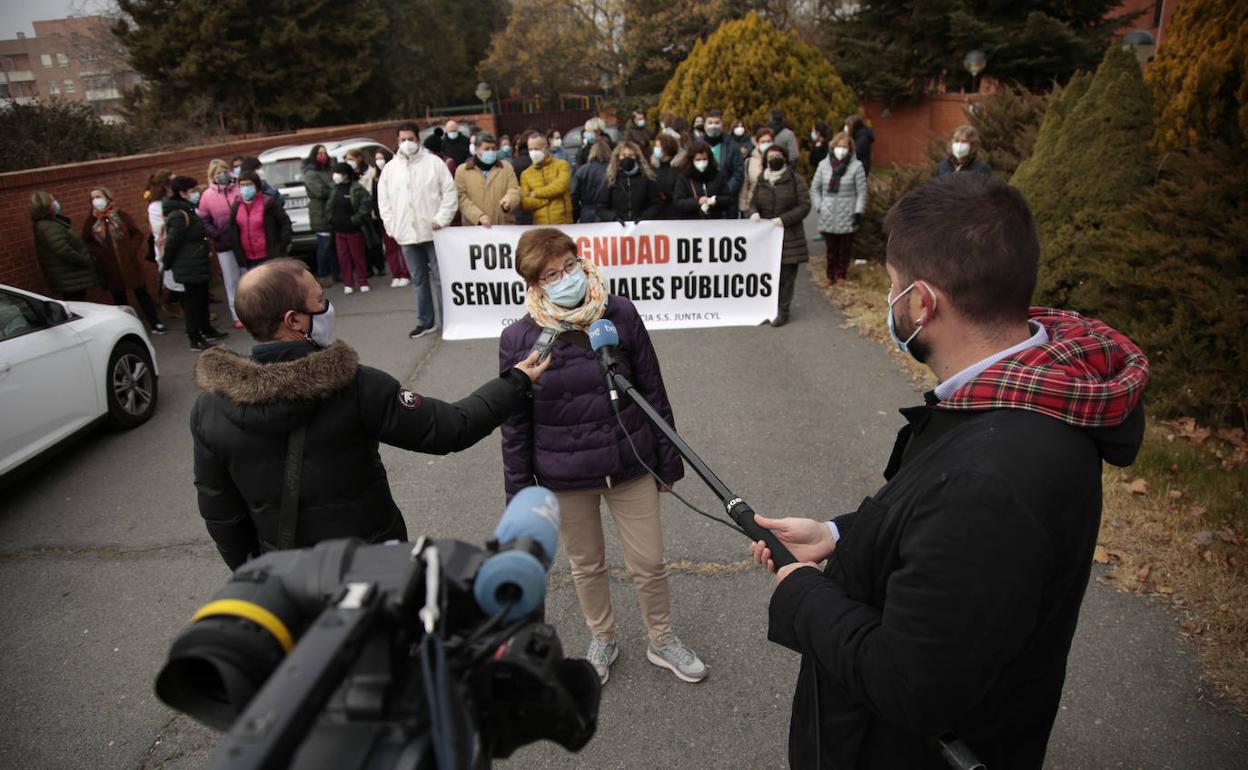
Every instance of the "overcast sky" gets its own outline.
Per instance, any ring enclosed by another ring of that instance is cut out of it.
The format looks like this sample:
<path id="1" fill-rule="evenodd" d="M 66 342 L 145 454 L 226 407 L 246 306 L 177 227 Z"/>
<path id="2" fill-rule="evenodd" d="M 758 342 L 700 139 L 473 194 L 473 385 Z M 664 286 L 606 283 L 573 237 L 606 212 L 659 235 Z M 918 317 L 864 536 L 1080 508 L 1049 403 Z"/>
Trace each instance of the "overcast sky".
<path id="1" fill-rule="evenodd" d="M 28 36 L 34 36 L 33 21 L 64 18 L 75 12 L 86 14 L 108 3 L 102 3 L 98 0 L 0 0 L 0 39 L 14 39 L 17 32 L 23 32 Z"/>

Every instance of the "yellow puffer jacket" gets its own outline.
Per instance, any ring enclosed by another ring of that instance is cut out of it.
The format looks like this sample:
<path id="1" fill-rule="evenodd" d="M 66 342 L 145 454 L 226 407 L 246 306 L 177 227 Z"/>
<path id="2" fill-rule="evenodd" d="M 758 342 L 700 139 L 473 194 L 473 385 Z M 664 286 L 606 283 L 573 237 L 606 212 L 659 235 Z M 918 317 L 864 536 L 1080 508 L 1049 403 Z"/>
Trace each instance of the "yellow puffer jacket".
<path id="1" fill-rule="evenodd" d="M 570 190 L 571 182 L 571 171 L 568 162 L 556 159 L 547 159 L 540 165 L 532 165 L 523 171 L 520 182 L 521 186 L 521 202 L 524 209 L 533 213 L 533 224 L 538 225 L 549 225 L 570 224 L 574 221 Z"/>

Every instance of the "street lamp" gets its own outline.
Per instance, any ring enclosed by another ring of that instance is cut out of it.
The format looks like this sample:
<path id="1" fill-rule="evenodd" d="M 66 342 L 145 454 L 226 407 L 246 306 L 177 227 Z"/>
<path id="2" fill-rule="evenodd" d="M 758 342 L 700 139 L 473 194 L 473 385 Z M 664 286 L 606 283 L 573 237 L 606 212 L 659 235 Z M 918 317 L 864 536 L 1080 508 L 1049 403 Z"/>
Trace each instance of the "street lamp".
<path id="1" fill-rule="evenodd" d="M 972 75 L 972 92 L 978 92 L 978 75 L 985 69 L 987 61 L 987 55 L 981 50 L 976 49 L 967 53 L 963 62 L 964 68 Z"/>
<path id="2" fill-rule="evenodd" d="M 1123 50 L 1133 51 L 1142 67 L 1152 58 L 1156 48 L 1156 42 L 1154 37 L 1149 31 L 1142 29 L 1136 29 L 1123 36 L 1122 41 Z"/>
<path id="3" fill-rule="evenodd" d="M 488 113 L 489 111 L 488 103 L 492 95 L 492 90 L 489 84 L 485 82 L 479 82 L 476 87 L 475 92 L 476 97 L 483 103 L 483 112 Z"/>

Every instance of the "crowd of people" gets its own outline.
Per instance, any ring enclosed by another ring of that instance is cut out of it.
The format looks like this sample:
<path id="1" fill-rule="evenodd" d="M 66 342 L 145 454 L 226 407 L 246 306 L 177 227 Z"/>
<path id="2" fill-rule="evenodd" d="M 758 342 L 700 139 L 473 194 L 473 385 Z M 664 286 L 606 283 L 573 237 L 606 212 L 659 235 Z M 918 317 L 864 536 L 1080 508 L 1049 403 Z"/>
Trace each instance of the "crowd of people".
<path id="1" fill-rule="evenodd" d="M 859 115 L 848 115 L 839 131 L 818 120 L 811 125 L 805 158 L 810 180 L 796 171 L 803 154 L 796 133 L 779 109 L 766 124 L 750 127 L 713 109 L 689 119 L 664 111 L 653 127 L 643 111 L 633 112 L 617 133 L 595 116 L 581 126 L 582 145 L 574 155 L 566 151 L 561 130 L 531 128 L 514 137 L 462 129 L 455 119 L 435 128 L 422 143 L 415 123 L 400 124 L 392 151 L 379 148 L 371 158 L 354 148 L 338 162 L 323 143 L 313 146 L 302 164 L 309 224 L 315 234 L 314 271 L 323 288 L 341 280 L 343 294 L 371 291 L 370 278 L 389 275 L 391 288 L 412 287 L 418 317 L 410 338 L 426 336 L 440 327 L 438 258 L 433 247 L 433 231 L 446 226 L 551 225 L 608 221 L 745 219 L 766 220 L 785 230 L 775 327 L 789 320 L 796 275 L 809 254 L 803 221 L 813 209 L 827 256 L 822 288 L 847 278 L 855 237 L 866 212 L 874 132 Z M 227 334 L 213 326 L 208 285 L 214 272 L 220 275 L 233 328 L 243 328 L 233 304 L 238 280 L 250 268 L 289 253 L 293 230 L 281 193 L 265 180 L 258 158 L 239 156 L 210 161 L 203 182 L 162 169 L 149 176 L 146 195 L 148 232 L 101 187 L 88 191 L 91 207 L 77 232 L 53 195 L 36 192 L 30 205 L 39 260 L 50 285 L 68 299 L 81 299 L 90 288 L 105 288 L 117 304 L 126 304 L 129 292 L 152 333 L 166 333 L 159 309 L 182 317 L 192 350 L 205 350 Z M 979 139 L 971 126 L 956 129 L 937 174 L 991 171 L 977 153 Z M 159 266 L 158 304 L 144 279 L 143 257 Z"/>

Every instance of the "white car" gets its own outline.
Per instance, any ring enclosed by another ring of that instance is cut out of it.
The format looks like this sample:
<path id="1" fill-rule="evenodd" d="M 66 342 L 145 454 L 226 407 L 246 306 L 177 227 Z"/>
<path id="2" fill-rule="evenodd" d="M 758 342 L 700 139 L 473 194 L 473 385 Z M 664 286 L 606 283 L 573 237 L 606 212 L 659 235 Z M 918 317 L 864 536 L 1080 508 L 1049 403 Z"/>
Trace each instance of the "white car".
<path id="1" fill-rule="evenodd" d="M 284 207 L 292 222 L 292 251 L 301 251 L 315 248 L 315 232 L 310 226 L 308 219 L 308 198 L 303 182 L 303 164 L 313 147 L 324 144 L 334 163 L 345 161 L 345 153 L 352 149 L 359 149 L 371 160 L 378 149 L 384 149 L 388 157 L 394 152 L 378 141 L 367 138 L 354 138 L 340 141 L 285 146 L 267 150 L 258 156 L 264 180 L 278 190 L 285 200 Z"/>
<path id="2" fill-rule="evenodd" d="M 118 428 L 134 428 L 150 419 L 156 407 L 158 375 L 155 353 L 144 327 L 131 307 L 80 302 L 64 302 L 0 284 L 0 477 L 98 421 L 107 421 Z"/>

